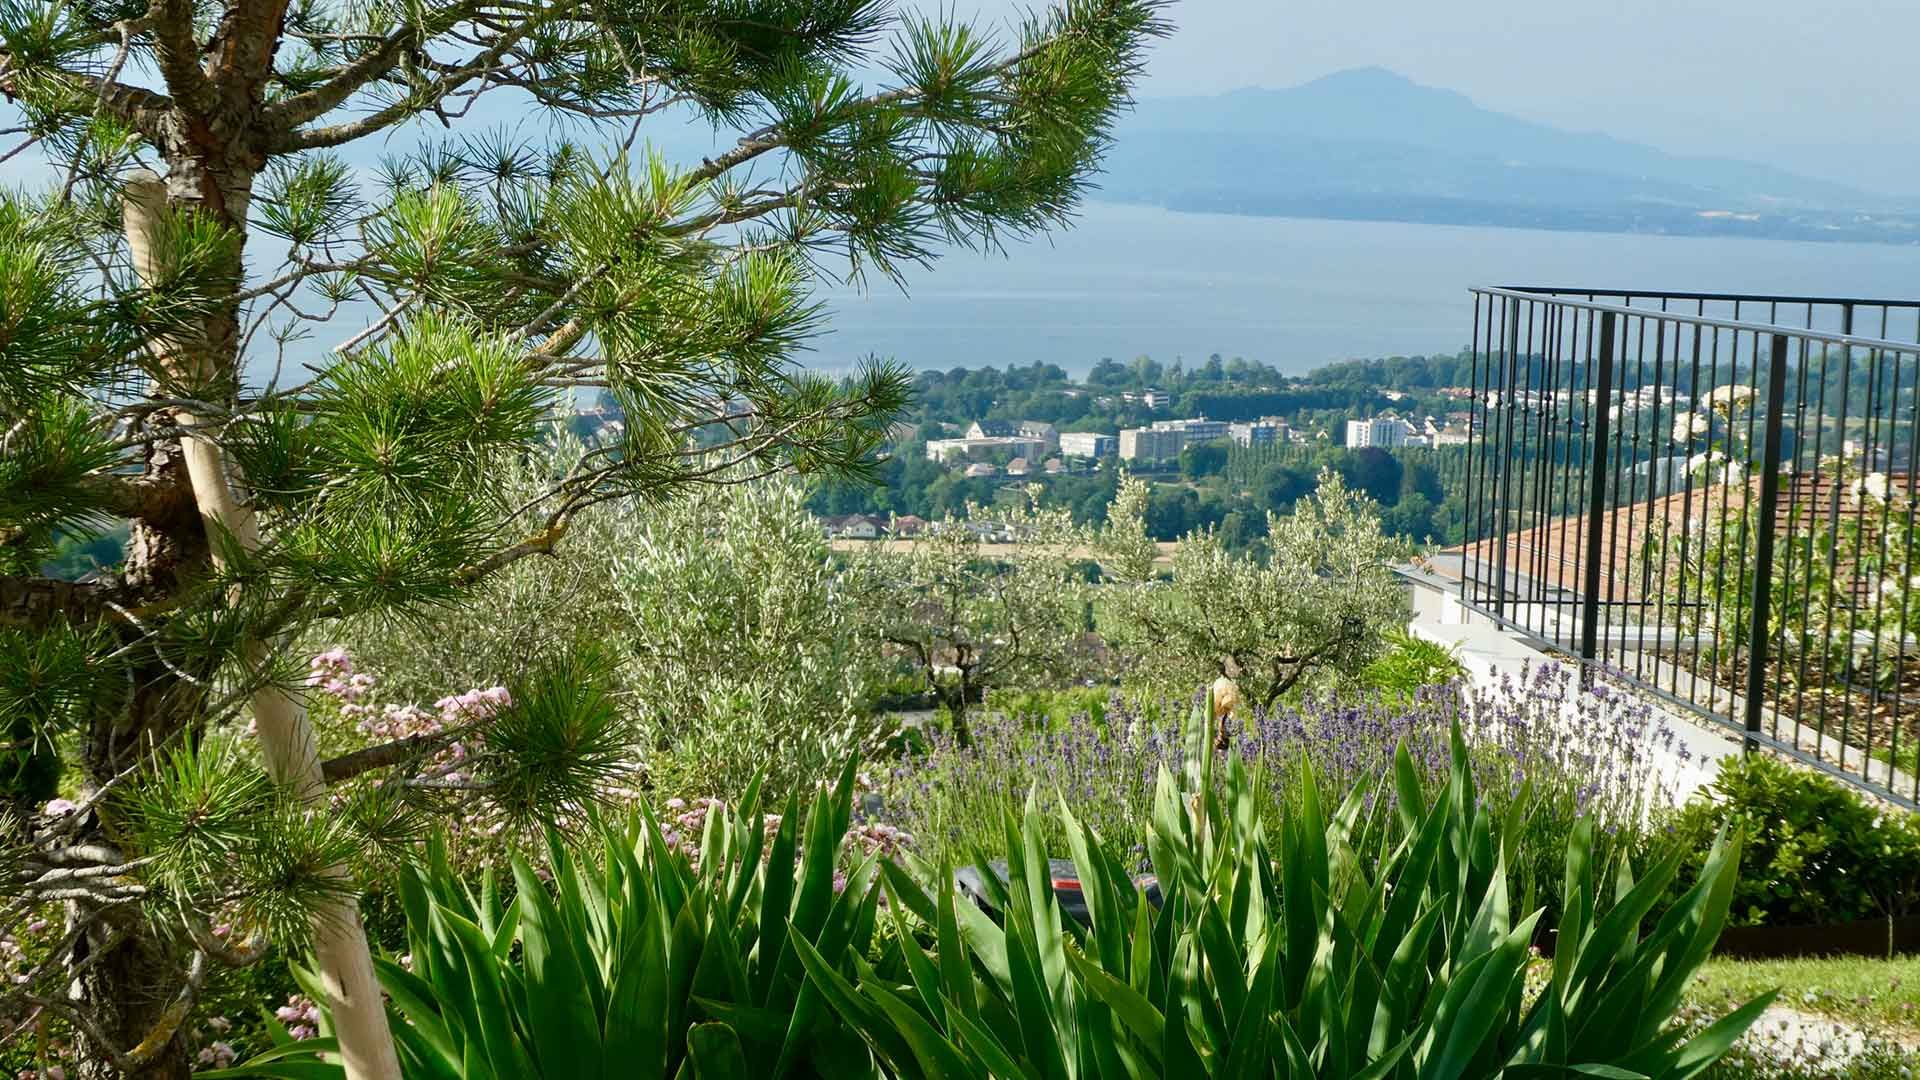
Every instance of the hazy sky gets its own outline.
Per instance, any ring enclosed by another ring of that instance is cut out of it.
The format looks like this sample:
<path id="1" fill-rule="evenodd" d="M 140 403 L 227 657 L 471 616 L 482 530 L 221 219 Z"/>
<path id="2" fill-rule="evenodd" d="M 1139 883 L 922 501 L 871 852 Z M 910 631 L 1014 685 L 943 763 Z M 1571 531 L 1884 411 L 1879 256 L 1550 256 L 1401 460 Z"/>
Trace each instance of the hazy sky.
<path id="1" fill-rule="evenodd" d="M 1912 76 L 1913 52 L 1920 39 L 1920 2 L 1911 0 L 1214 0 L 1181 0 L 1171 9 L 1180 31 L 1156 50 L 1145 94 L 1213 93 L 1246 86 L 1283 87 L 1344 68 L 1379 65 L 1427 84 L 1459 90 L 1489 108 L 1574 129 L 1596 130 L 1675 151 L 1764 160 L 1888 190 L 1920 193 L 1920 81 Z M 955 10 L 1000 18 L 1030 6 L 1005 0 L 948 0 Z"/>
<path id="2" fill-rule="evenodd" d="M 1770 161 L 1798 171 L 1902 193 L 1920 193 L 1920 82 L 1911 75 L 1912 52 L 1920 39 L 1920 0 L 1230 0 L 1179 0 L 1171 10 L 1179 31 L 1156 49 L 1143 93 L 1158 96 L 1293 85 L 1343 68 L 1382 65 L 1423 83 L 1462 91 L 1486 107 L 1573 129 L 1599 131 L 1680 152 Z M 899 0 L 924 11 L 940 7 L 999 23 L 1045 0 Z M 0 165 L 0 180 L 20 176 L 29 163 L 17 160 L 11 169 Z"/>

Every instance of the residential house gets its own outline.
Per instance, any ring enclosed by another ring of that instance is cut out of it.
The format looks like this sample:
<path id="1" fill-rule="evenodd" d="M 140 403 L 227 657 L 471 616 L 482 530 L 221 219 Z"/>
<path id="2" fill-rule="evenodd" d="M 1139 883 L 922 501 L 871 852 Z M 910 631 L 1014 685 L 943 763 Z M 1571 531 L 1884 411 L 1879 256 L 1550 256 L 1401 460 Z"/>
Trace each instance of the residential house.
<path id="1" fill-rule="evenodd" d="M 1006 475 L 1011 476 L 1027 476 L 1030 470 L 1028 459 L 1024 457 L 1018 457 L 1011 460 L 1006 467 Z"/>
<path id="2" fill-rule="evenodd" d="M 998 420 L 976 420 L 970 424 L 965 433 L 965 437 L 972 440 L 1010 438 L 1021 434 L 1016 425 L 1010 421 Z"/>
<path id="3" fill-rule="evenodd" d="M 1021 420 L 1016 426 L 1016 434 L 1023 437 L 1040 440 L 1048 450 L 1058 449 L 1059 443 L 1059 432 L 1053 423 L 1035 420 Z"/>
<path id="4" fill-rule="evenodd" d="M 856 514 L 823 517 L 822 524 L 825 535 L 831 538 L 858 539 L 878 539 L 885 530 L 885 524 L 880 518 L 870 515 Z"/>
<path id="5" fill-rule="evenodd" d="M 964 475 L 968 478 L 985 478 L 994 476 L 998 471 L 994 465 L 984 462 L 977 462 L 966 467 Z"/>

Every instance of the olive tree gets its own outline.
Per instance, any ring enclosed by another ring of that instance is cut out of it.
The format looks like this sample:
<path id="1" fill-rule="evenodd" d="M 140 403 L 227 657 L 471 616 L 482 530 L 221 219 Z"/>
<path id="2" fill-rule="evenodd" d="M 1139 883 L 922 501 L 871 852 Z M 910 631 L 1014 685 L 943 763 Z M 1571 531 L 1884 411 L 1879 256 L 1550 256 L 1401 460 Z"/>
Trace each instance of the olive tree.
<path id="1" fill-rule="evenodd" d="M 210 963 L 249 963 L 275 938 L 312 948 L 350 1077 L 398 1075 L 356 905 L 355 856 L 391 819 L 326 812 L 338 785 L 384 771 L 383 802 L 403 813 L 424 746 L 369 747 L 346 762 L 321 762 L 286 645 L 316 620 L 456 605 L 501 568 L 557 550 L 579 516 L 607 500 L 662 500 L 726 475 L 861 472 L 907 390 L 901 369 L 876 363 L 842 384 L 798 372 L 791 360 L 823 327 L 812 284 L 833 266 L 856 277 L 929 260 L 942 241 L 979 247 L 1062 223 L 1086 185 L 1161 18 L 1158 0 L 1065 0 L 1000 38 L 946 17 L 900 17 L 882 0 L 18 0 L 0 5 L 0 92 L 9 100 L 7 158 L 44 164 L 37 190 L 0 196 L 0 652 L 27 659 L 0 686 L 25 806 L 65 782 L 78 797 L 65 817 L 17 822 L 4 863 L 9 920 L 56 898 L 67 906 L 58 955 L 0 1002 L 0 1016 L 56 1015 L 76 1029 L 88 1075 L 184 1076 L 181 1025 Z M 524 502 L 505 497 L 499 468 L 540 438 L 573 386 L 608 390 L 624 409 L 626 432 Z M 711 157 L 674 164 L 647 149 L 648 120 L 684 109 L 739 137 Z M 125 563 L 81 583 L 38 572 L 55 543 L 117 527 L 129 530 Z M 498 722 L 564 751 L 581 731 L 582 711 L 561 695 L 501 712 Z M 464 793 L 542 806 L 531 781 L 580 790 L 562 752 Z M 238 897 L 254 915 L 231 943 L 200 931 Z M 551 118 L 526 139 L 484 132 L 501 112 Z M 390 153 L 377 169 L 353 165 L 356 142 Z"/>
<path id="2" fill-rule="evenodd" d="M 378 678 L 381 695 L 426 702 L 461 688 L 490 686 L 520 665 L 569 643 L 557 626 L 599 643 L 610 662 L 606 683 L 631 722 L 634 743 L 627 749 L 634 782 L 669 792 L 737 797 L 756 774 L 767 796 L 775 799 L 838 771 L 850 754 L 872 752 L 885 732 L 869 705 L 883 668 L 844 595 L 838 568 L 820 523 L 807 509 L 807 486 L 788 476 L 714 484 L 669 501 L 612 500 L 573 525 L 566 544 L 547 557 L 506 567 L 477 588 L 472 603 L 404 621 L 378 617 L 322 624 L 310 635 L 312 653 L 340 646 Z M 513 488 L 531 498 L 546 475 L 565 472 L 586 448 L 568 439 L 520 467 Z"/>
<path id="3" fill-rule="evenodd" d="M 1039 509 L 1041 490 L 1037 484 L 1028 489 L 1024 505 L 990 510 L 977 505 L 933 523 L 916 538 L 862 542 L 850 553 L 846 573 L 847 603 L 854 605 L 874 646 L 904 653 L 951 715 L 959 738 L 967 739 L 967 712 L 972 701 L 988 689 L 1019 684 L 1069 680 L 1086 668 L 1091 657 L 1087 620 L 1087 587 L 1080 572 L 1080 536 L 1066 509 Z"/>
<path id="4" fill-rule="evenodd" d="M 1407 594 L 1390 567 L 1410 554 L 1402 543 L 1382 533 L 1376 506 L 1328 471 L 1321 474 L 1315 494 L 1300 501 L 1291 516 L 1270 515 L 1265 557 L 1228 551 L 1215 529 L 1196 530 L 1179 540 L 1168 575 L 1153 565 L 1154 545 L 1146 530 L 1147 483 L 1135 477 L 1124 480 L 1109 511 L 1108 522 L 1094 538 L 1105 571 L 1099 631 L 1122 656 L 1130 677 L 1151 685 L 1197 688 L 1224 677 L 1233 681 L 1244 700 L 1267 710 L 1294 688 L 1327 684 L 1354 675 L 1383 650 L 1389 632 L 1404 627 L 1408 616 Z"/>
<path id="5" fill-rule="evenodd" d="M 756 773 L 771 795 L 830 778 L 851 754 L 875 751 L 885 730 L 869 716 L 868 699 L 879 674 L 878 655 L 862 637 L 819 522 L 807 510 L 804 488 L 787 480 L 722 488 L 628 520 L 611 570 L 622 627 L 617 639 L 629 652 L 629 684 L 644 737 L 643 761 L 657 786 L 735 796 Z"/>

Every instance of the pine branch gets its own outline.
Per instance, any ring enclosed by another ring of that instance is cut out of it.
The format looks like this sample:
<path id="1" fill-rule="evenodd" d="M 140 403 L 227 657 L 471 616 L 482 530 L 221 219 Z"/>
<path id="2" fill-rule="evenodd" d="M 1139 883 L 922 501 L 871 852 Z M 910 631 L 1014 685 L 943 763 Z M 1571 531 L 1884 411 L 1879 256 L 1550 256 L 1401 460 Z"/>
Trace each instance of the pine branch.
<path id="1" fill-rule="evenodd" d="M 155 62 L 170 93 L 177 99 L 195 110 L 204 112 L 213 102 L 214 88 L 201 66 L 199 45 L 195 37 L 195 20 L 192 0 L 152 0 L 145 18 L 151 27 L 155 44 Z"/>
<path id="2" fill-rule="evenodd" d="M 168 96 L 126 83 L 63 69 L 33 69 L 25 72 L 13 65 L 13 57 L 0 50 L 0 96 L 15 98 L 27 93 L 29 79 L 51 79 L 95 98 L 104 112 L 131 127 L 151 142 L 160 143 L 164 137 L 164 124 L 174 101 Z"/>
<path id="3" fill-rule="evenodd" d="M 320 86 L 288 98 L 268 108 L 265 121 L 270 130 L 289 131 L 322 116 L 343 104 L 353 95 L 392 69 L 408 46 L 418 42 L 422 32 L 420 28 L 404 24 L 377 41 L 376 45 Z M 459 21 L 478 5 L 471 0 L 455 7 L 444 15 L 444 21 L 451 24 Z"/>
<path id="4" fill-rule="evenodd" d="M 425 735 L 417 735 L 362 749 L 322 762 L 322 774 L 328 784 L 338 783 L 366 772 L 399 764 L 419 756 L 447 738 L 445 732 Z"/>
<path id="5" fill-rule="evenodd" d="M 341 145 L 374 133 L 419 113 L 436 107 L 461 86 L 492 70 L 503 56 L 541 24 L 543 20 L 528 14 L 510 31 L 502 34 L 489 49 L 473 60 L 439 79 L 425 99 L 417 99 L 411 96 L 361 119 L 321 128 L 296 129 L 290 125 L 285 130 L 269 136 L 268 153 L 282 154 Z"/>
<path id="6" fill-rule="evenodd" d="M 109 617 L 111 603 L 117 595 L 114 589 L 101 584 L 69 582 L 37 577 L 0 575 L 0 625 L 42 631 L 60 619 L 74 626 L 88 625 Z"/>

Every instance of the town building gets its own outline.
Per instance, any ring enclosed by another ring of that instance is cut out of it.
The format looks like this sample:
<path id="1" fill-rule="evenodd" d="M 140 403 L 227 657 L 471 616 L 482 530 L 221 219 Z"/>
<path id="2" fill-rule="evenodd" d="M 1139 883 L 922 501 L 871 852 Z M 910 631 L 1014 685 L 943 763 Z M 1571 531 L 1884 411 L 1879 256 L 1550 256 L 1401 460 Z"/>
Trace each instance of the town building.
<path id="1" fill-rule="evenodd" d="M 1372 447 L 1392 449 L 1410 445 L 1409 440 L 1417 436 L 1418 432 L 1405 420 L 1390 414 L 1367 419 L 1347 421 L 1345 445 L 1350 449 Z"/>
<path id="2" fill-rule="evenodd" d="M 1119 439 L 1119 458 L 1131 461 L 1161 461 L 1175 459 L 1185 446 L 1229 437 L 1231 425 L 1226 422 L 1199 418 L 1156 421 L 1148 427 L 1122 430 Z"/>
<path id="3" fill-rule="evenodd" d="M 989 436 L 928 440 L 926 454 L 929 460 L 945 462 L 958 460 L 977 461 L 997 456 L 1038 458 L 1046 453 L 1048 448 L 1043 441 L 1015 434 L 1006 436 Z"/>
<path id="4" fill-rule="evenodd" d="M 878 539 L 886 530 L 886 522 L 874 515 L 850 514 L 826 517 L 820 520 L 825 535 L 830 538 L 859 539 Z"/>
<path id="5" fill-rule="evenodd" d="M 1121 459 L 1129 461 L 1159 462 L 1175 459 L 1187 443 L 1187 433 L 1182 430 L 1156 427 L 1123 429 L 1118 437 L 1118 452 Z"/>
<path id="6" fill-rule="evenodd" d="M 1204 418 L 1154 421 L 1151 427 L 1161 430 L 1169 430 L 1182 432 L 1189 443 L 1205 442 L 1229 437 L 1231 425 L 1224 421 L 1211 420 Z"/>
<path id="7" fill-rule="evenodd" d="M 1233 423 L 1229 425 L 1229 434 L 1235 443 L 1243 447 L 1256 447 L 1282 444 L 1288 441 L 1289 429 L 1285 422 L 1269 418 L 1243 423 Z"/>
<path id="8" fill-rule="evenodd" d="M 1168 409 L 1172 403 L 1172 398 L 1170 393 L 1161 389 L 1151 387 L 1138 391 L 1122 391 L 1121 400 L 1128 404 L 1140 405 L 1150 410 Z"/>
<path id="9" fill-rule="evenodd" d="M 1049 451 L 1057 449 L 1059 445 L 1059 433 L 1056 427 L 1050 422 L 1035 420 L 1021 420 L 1016 426 L 1016 434 L 1022 437 L 1041 440 Z"/>
<path id="10" fill-rule="evenodd" d="M 1058 435 L 1058 445 L 1061 453 L 1068 456 L 1100 459 L 1113 456 L 1118 448 L 1117 436 L 1099 433 L 1079 432 L 1068 432 Z"/>

